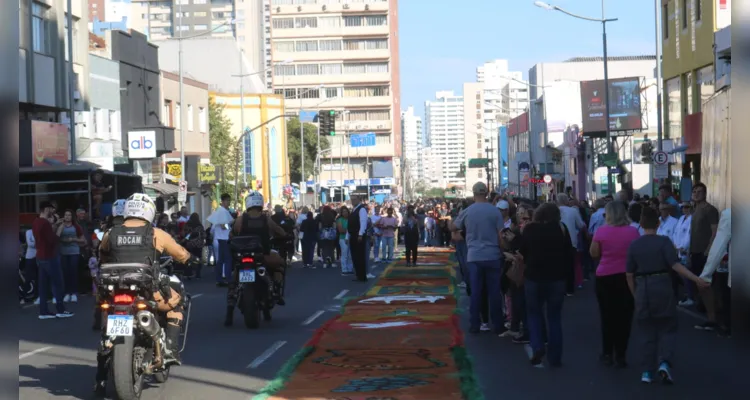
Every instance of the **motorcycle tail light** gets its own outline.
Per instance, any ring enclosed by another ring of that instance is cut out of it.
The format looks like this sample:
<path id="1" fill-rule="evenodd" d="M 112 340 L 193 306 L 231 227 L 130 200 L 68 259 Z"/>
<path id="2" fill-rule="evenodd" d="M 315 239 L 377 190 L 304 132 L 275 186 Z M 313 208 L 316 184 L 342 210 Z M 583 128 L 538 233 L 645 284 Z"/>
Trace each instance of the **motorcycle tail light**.
<path id="1" fill-rule="evenodd" d="M 101 309 L 104 310 L 108 310 L 110 307 L 111 306 L 107 303 L 102 303 L 100 306 Z"/>
<path id="2" fill-rule="evenodd" d="M 125 293 L 121 294 L 118 294 L 114 296 L 114 304 L 119 305 L 130 305 L 134 302 L 135 298 L 132 295 Z"/>
<path id="3" fill-rule="evenodd" d="M 147 304 L 144 302 L 138 302 L 136 305 L 137 309 L 139 310 L 143 310 L 147 309 Z"/>
<path id="4" fill-rule="evenodd" d="M 242 263 L 252 263 L 254 262 L 254 258 L 250 257 L 243 257 L 241 260 Z"/>

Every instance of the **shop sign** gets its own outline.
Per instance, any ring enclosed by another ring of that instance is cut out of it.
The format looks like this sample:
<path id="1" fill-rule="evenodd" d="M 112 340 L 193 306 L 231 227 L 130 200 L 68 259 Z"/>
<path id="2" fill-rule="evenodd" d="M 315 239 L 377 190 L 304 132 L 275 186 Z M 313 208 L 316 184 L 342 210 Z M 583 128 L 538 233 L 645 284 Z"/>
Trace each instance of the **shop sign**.
<path id="1" fill-rule="evenodd" d="M 41 121 L 31 121 L 32 147 L 33 154 L 32 161 L 32 166 L 41 166 L 50 164 L 46 161 L 55 161 L 60 163 L 67 164 L 69 159 L 69 127 L 63 124 Z"/>
<path id="2" fill-rule="evenodd" d="M 199 164 L 198 170 L 199 174 L 199 182 L 204 183 L 214 183 L 218 181 L 217 176 L 217 170 L 216 166 L 208 164 Z"/>

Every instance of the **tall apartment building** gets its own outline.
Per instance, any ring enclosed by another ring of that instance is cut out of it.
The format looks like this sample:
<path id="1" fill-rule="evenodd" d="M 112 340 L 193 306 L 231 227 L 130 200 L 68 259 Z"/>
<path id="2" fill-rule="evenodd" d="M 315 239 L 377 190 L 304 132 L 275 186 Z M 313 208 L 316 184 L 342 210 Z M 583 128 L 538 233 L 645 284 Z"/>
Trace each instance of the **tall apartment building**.
<path id="1" fill-rule="evenodd" d="M 270 35 L 270 20 L 271 0 L 120 0 L 131 2 L 130 14 L 128 17 L 127 28 L 139 31 L 147 35 L 152 42 L 180 36 L 221 37 L 234 37 L 242 48 L 251 66 L 252 72 L 264 71 L 261 76 L 270 89 L 271 44 Z"/>
<path id="2" fill-rule="evenodd" d="M 401 126 L 403 138 L 403 159 L 402 166 L 409 172 L 408 177 L 412 182 L 418 181 L 420 176 L 419 169 L 421 168 L 422 132 L 422 119 L 414 114 L 414 108 L 410 105 L 406 110 L 401 112 Z"/>
<path id="3" fill-rule="evenodd" d="M 476 81 L 483 84 L 483 100 L 481 106 L 481 122 L 484 135 L 484 146 L 491 148 L 491 154 L 499 154 L 498 149 L 500 145 L 499 130 L 500 126 L 506 126 L 509 120 L 525 112 L 528 106 L 528 95 L 527 84 L 523 79 L 523 74 L 519 71 L 509 71 L 508 60 L 497 59 L 476 67 Z M 502 164 L 498 157 L 493 157 L 492 170 L 492 181 L 496 186 L 500 181 Z M 507 159 L 507 155 L 500 154 Z"/>
<path id="4" fill-rule="evenodd" d="M 460 165 L 466 161 L 465 153 L 464 114 L 464 101 L 463 96 L 455 95 L 453 91 L 436 91 L 435 100 L 425 102 L 425 129 L 431 149 L 431 156 L 441 160 L 442 183 L 449 184 L 464 185 L 464 177 L 459 177 Z"/>
<path id="5" fill-rule="evenodd" d="M 400 174 L 401 141 L 397 0 L 271 0 L 271 63 L 273 67 L 272 80 L 275 93 L 284 95 L 287 112 L 293 113 L 299 110 L 335 110 L 343 113 L 337 124 L 337 135 L 328 139 L 331 149 L 326 156 L 338 160 L 343 167 L 322 169 L 319 182 L 335 181 L 338 186 L 345 180 L 372 178 L 398 178 Z M 376 133 L 376 146 L 364 148 L 352 148 L 349 141 L 350 135 L 369 132 Z"/>

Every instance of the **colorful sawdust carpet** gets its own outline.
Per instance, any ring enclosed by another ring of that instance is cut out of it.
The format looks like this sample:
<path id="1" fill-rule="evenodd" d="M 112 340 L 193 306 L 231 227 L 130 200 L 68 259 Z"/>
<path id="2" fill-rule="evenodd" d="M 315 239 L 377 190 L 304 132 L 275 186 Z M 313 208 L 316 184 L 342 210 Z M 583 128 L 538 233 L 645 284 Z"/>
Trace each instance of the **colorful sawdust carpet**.
<path id="1" fill-rule="evenodd" d="M 342 308 L 342 314 L 324 324 L 302 350 L 282 368 L 277 377 L 254 399 L 289 400 L 479 400 L 483 398 L 473 374 L 472 367 L 463 344 L 463 338 L 455 312 L 457 305 L 454 272 L 455 266 L 449 253 L 440 248 L 429 254 L 430 266 L 400 267 L 398 261 L 387 267 L 382 276 L 364 297 L 347 299 Z"/>

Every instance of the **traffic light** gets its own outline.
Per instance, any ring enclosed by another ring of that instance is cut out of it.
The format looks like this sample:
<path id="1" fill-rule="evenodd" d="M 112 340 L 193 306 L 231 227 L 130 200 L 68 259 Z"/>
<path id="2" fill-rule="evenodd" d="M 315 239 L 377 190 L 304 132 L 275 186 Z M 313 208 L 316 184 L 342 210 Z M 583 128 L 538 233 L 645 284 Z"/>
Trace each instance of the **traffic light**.
<path id="1" fill-rule="evenodd" d="M 452 194 L 455 194 L 456 193 L 456 189 L 457 188 L 453 187 L 451 189 Z"/>
<path id="2" fill-rule="evenodd" d="M 335 136 L 335 130 L 336 110 L 321 110 L 318 114 L 319 121 L 320 127 L 320 134 L 326 136 Z"/>

